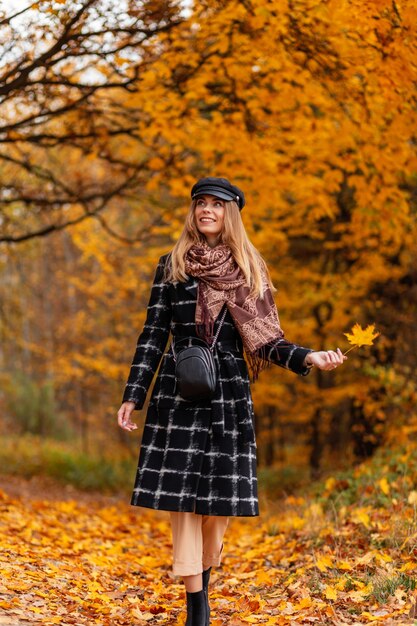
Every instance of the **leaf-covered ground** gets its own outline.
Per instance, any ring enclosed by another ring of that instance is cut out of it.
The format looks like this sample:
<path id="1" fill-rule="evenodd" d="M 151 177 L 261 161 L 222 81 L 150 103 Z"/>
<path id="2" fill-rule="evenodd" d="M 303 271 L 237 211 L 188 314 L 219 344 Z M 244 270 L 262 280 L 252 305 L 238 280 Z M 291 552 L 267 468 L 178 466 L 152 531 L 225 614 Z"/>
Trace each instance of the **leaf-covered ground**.
<path id="1" fill-rule="evenodd" d="M 283 502 L 273 502 L 262 494 L 260 518 L 232 518 L 226 533 L 222 566 L 214 569 L 211 577 L 210 598 L 213 626 L 247 624 L 316 624 L 320 625 L 415 624 L 417 597 L 417 526 L 416 451 L 404 449 L 395 455 L 383 455 L 345 475 L 333 476 L 305 497 L 289 497 Z M 0 555 L 0 624 L 107 624 L 112 625 L 183 624 L 185 619 L 185 593 L 181 578 L 172 576 L 169 514 L 131 506 L 123 500 L 101 498 L 74 492 L 71 498 L 59 498 L 59 494 L 19 492 L 15 481 L 8 486 L 3 479 L 0 495 L 1 550 Z"/>

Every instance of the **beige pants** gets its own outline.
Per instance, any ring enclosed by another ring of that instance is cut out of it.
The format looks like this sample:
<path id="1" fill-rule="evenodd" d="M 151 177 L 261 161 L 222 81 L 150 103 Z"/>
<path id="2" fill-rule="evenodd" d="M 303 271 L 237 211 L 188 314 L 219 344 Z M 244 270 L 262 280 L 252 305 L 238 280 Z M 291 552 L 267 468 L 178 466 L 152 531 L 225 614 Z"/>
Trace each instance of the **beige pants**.
<path id="1" fill-rule="evenodd" d="M 173 546 L 173 574 L 183 576 L 196 575 L 212 566 L 220 565 L 223 546 L 223 538 L 229 522 L 229 517 L 225 516 L 201 515 L 191 512 L 176 512 L 170 511 Z"/>

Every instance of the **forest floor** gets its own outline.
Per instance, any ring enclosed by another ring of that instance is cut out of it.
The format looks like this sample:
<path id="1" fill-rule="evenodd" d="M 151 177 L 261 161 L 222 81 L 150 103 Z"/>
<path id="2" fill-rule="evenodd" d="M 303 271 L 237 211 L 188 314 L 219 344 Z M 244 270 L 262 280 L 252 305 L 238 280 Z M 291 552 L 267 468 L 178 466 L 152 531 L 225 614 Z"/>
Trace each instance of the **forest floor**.
<path id="1" fill-rule="evenodd" d="M 211 626 L 257 624 L 339 626 L 417 624 L 417 463 L 417 451 L 411 448 L 385 453 L 347 473 L 333 476 L 311 488 L 308 495 L 288 497 L 277 502 L 260 493 L 260 517 L 231 519 L 227 530 L 221 567 L 213 568 L 210 583 Z M 130 506 L 125 496 L 80 491 L 41 477 L 31 479 L 2 475 L 0 479 L 0 626 L 21 626 L 25 624 L 99 625 L 185 624 L 185 592 L 182 580 L 171 572 L 171 536 L 168 512 Z"/>

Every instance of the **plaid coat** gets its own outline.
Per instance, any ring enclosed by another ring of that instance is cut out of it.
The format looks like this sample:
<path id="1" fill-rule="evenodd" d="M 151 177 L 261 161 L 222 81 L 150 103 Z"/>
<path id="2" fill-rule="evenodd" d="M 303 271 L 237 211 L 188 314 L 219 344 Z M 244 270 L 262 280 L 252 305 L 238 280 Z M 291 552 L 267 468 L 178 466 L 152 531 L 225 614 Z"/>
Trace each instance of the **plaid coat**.
<path id="1" fill-rule="evenodd" d="M 148 407 L 142 438 L 131 504 L 160 510 L 193 512 L 204 515 L 247 516 L 258 516 L 257 471 L 253 405 L 246 362 L 243 357 L 242 341 L 229 312 L 227 312 L 214 353 L 219 374 L 215 396 L 211 400 L 195 402 L 183 400 L 176 392 L 175 365 L 171 347 L 165 352 L 170 332 L 174 340 L 188 336 L 187 346 L 197 337 L 194 322 L 198 282 L 197 278 L 191 277 L 185 282 L 163 283 L 163 271 L 168 254 L 160 258 L 156 271 L 149 301 L 146 321 L 137 343 L 122 401 L 135 401 L 135 410 L 142 408 L 156 370 L 160 366 Z M 268 360 L 303 376 L 311 371 L 302 365 L 305 355 L 312 350 L 293 344 L 283 338 L 268 345 Z"/>

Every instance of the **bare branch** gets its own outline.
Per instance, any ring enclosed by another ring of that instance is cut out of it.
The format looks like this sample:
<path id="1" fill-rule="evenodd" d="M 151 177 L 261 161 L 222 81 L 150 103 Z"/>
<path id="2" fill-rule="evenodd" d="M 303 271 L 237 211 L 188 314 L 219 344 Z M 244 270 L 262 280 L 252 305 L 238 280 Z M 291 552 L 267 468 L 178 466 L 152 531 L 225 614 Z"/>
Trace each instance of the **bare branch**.
<path id="1" fill-rule="evenodd" d="M 1 20 L 0 21 L 0 27 L 4 25 L 9 24 L 12 20 L 28 11 L 32 8 L 32 3 L 25 8 Z"/>
<path id="2" fill-rule="evenodd" d="M 92 210 L 85 206 L 84 207 L 84 214 L 75 218 L 67 220 L 62 223 L 54 223 L 30 232 L 20 235 L 0 235 L 0 243 L 19 243 L 36 237 L 45 236 L 55 231 L 62 230 L 67 227 L 81 222 L 85 219 L 96 215 L 106 207 L 110 200 L 116 196 L 120 195 L 121 191 L 130 184 L 132 177 L 129 177 L 128 179 L 105 194 L 100 200 L 99 206 Z M 77 203 L 81 203 L 79 199 Z M 86 205 L 86 201 L 82 204 Z"/>
<path id="3" fill-rule="evenodd" d="M 147 177 L 155 175 L 148 167 L 149 159 L 158 153 L 163 138 L 159 135 L 143 145 L 139 128 L 150 115 L 137 108 L 123 108 L 124 92 L 131 93 L 139 89 L 138 79 L 142 69 L 146 70 L 165 49 L 165 44 L 158 40 L 158 35 L 177 27 L 184 21 L 179 6 L 171 7 L 170 0 L 158 0 L 155 7 L 145 2 L 119 20 L 110 1 L 104 10 L 99 0 L 84 0 L 69 12 L 67 7 L 51 13 L 50 20 L 37 27 L 35 10 L 26 40 L 21 30 L 10 28 L 10 20 L 31 8 L 25 10 L 0 23 L 4 28 L 12 31 L 13 46 L 5 51 L 5 63 L 0 80 L 0 101 L 1 109 L 0 144 L 4 145 L 0 153 L 1 173 L 0 209 L 3 213 L 1 242 L 16 243 L 63 229 L 86 218 L 99 215 L 113 198 L 129 199 L 142 188 Z M 67 211 L 72 205 L 83 206 L 83 216 L 69 217 Z M 133 146 L 132 157 L 117 148 L 117 137 L 129 148 Z M 119 235 L 102 219 L 103 228 L 128 243 L 129 239 Z M 97 155 L 77 169 L 77 161 L 92 153 Z M 125 56 L 129 60 L 125 65 L 117 55 Z M 66 171 L 66 158 L 71 167 Z"/>

